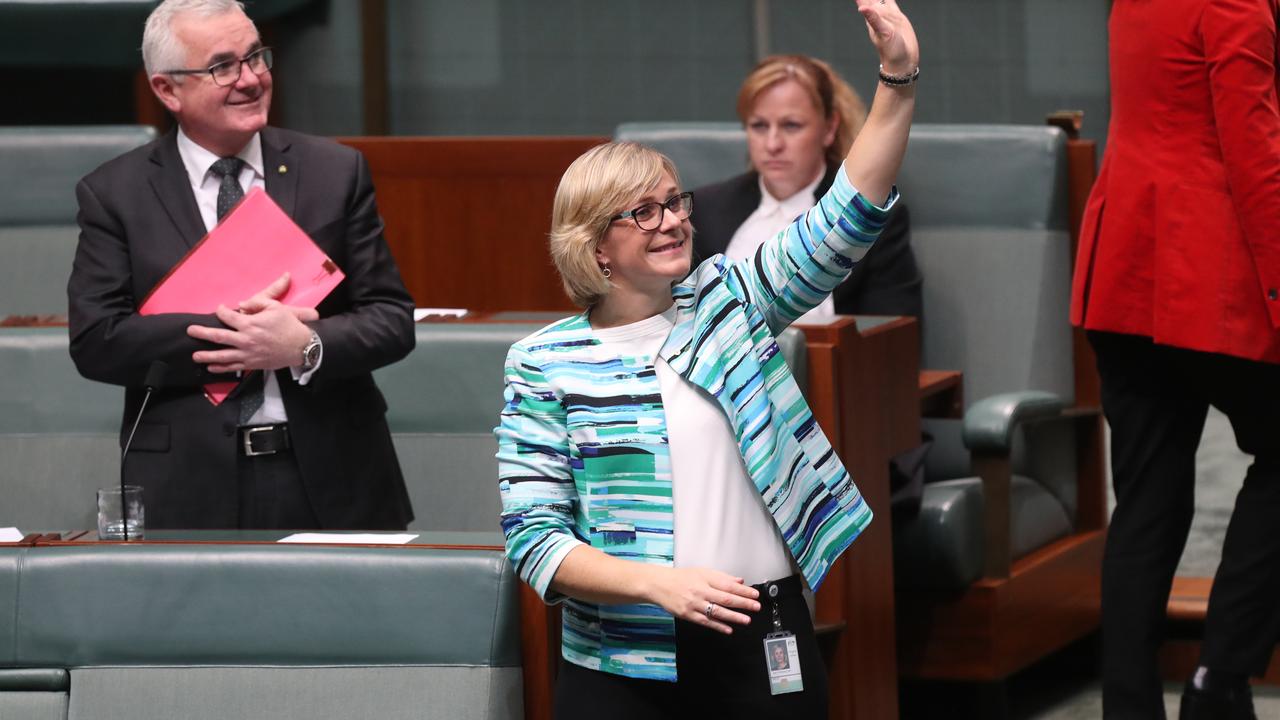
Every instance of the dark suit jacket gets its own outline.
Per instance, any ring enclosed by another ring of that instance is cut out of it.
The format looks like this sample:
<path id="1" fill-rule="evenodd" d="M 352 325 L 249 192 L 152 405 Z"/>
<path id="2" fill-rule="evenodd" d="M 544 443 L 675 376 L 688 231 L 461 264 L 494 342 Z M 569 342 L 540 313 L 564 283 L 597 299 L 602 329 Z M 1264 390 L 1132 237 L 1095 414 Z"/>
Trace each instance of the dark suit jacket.
<path id="1" fill-rule="evenodd" d="M 143 298 L 206 232 L 172 133 L 107 163 L 84 178 L 76 188 L 81 234 L 68 287 L 71 355 L 82 376 L 126 387 L 121 444 L 143 400 L 143 378 L 154 359 L 168 363 L 163 389 L 151 397 L 126 465 L 126 481 L 145 486 L 146 523 L 153 528 L 233 528 L 237 526 L 237 395 L 214 407 L 202 395 L 202 384 L 227 377 L 212 375 L 190 357 L 195 350 L 212 347 L 187 336 L 188 324 L 220 325 L 214 316 L 178 314 L 141 316 L 135 311 Z M 325 345 L 322 364 L 307 386 L 297 385 L 287 368 L 277 372 L 298 465 L 313 511 L 325 528 L 402 528 L 414 517 L 385 420 L 385 402 L 370 372 L 405 356 L 413 348 L 412 303 L 385 242 L 367 166 L 359 152 L 326 140 L 268 127 L 261 132 L 267 192 L 347 275 L 318 309 L 321 319 L 311 325 Z M 115 470 L 103 467 L 103 482 L 111 482 Z"/>
<path id="2" fill-rule="evenodd" d="M 899 202 L 895 206 L 881 235 L 861 262 L 855 266 L 849 278 L 833 292 L 835 311 L 841 314 L 905 315 L 920 318 L 922 313 L 922 278 L 909 243 L 909 217 L 905 203 Z M 696 190 L 692 220 L 695 229 L 694 240 L 696 259 L 700 260 L 725 251 L 735 232 L 757 208 L 761 200 L 758 175 L 753 171 Z M 815 191 L 814 203 L 828 190 L 839 167 L 830 167 Z"/>

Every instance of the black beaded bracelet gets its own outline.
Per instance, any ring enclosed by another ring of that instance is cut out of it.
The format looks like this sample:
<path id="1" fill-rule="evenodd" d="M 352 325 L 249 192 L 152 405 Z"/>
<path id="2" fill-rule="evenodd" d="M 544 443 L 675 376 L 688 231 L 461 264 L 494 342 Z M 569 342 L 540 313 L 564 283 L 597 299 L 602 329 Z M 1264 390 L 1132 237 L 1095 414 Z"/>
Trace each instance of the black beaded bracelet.
<path id="1" fill-rule="evenodd" d="M 879 66 L 879 81 L 887 85 L 894 86 L 905 86 L 916 82 L 920 74 L 920 70 L 918 66 L 910 73 L 903 75 L 890 75 L 885 72 L 882 65 Z"/>

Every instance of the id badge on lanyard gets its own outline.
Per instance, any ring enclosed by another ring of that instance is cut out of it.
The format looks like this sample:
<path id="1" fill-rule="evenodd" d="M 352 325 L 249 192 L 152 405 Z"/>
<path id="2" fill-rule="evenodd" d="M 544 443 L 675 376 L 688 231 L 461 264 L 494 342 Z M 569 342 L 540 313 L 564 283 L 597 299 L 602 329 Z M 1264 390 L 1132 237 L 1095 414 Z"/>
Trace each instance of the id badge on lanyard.
<path id="1" fill-rule="evenodd" d="M 763 638 L 763 647 L 771 694 L 776 695 L 803 691 L 803 680 L 795 635 L 783 629 L 777 602 L 778 589 L 776 585 L 771 584 L 768 589 L 772 608 L 772 618 L 773 630 Z"/>

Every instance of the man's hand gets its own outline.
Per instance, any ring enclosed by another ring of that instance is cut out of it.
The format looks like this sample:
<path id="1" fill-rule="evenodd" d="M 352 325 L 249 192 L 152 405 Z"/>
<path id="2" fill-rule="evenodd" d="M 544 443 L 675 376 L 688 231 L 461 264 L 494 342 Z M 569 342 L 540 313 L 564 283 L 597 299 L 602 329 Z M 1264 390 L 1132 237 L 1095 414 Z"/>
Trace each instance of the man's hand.
<path id="1" fill-rule="evenodd" d="M 207 365 L 210 372 L 221 373 L 260 370 L 272 371 L 301 364 L 302 350 L 310 340 L 311 330 L 303 323 L 317 320 L 319 316 L 315 309 L 281 304 L 278 300 L 288 289 L 290 276 L 286 273 L 266 288 L 238 305 L 239 311 L 220 305 L 215 314 L 226 327 L 220 329 L 191 324 L 187 330 L 189 336 L 225 346 L 225 349 L 198 351 L 191 356 L 195 362 Z"/>
<path id="2" fill-rule="evenodd" d="M 276 301 L 286 293 L 290 285 L 291 280 L 289 272 L 285 272 L 268 286 L 251 297 L 239 303 L 237 308 L 243 313 L 254 314 L 274 305 L 286 308 L 295 314 L 300 321 L 307 322 L 312 321 L 319 318 L 314 309 L 294 306 L 282 305 Z"/>

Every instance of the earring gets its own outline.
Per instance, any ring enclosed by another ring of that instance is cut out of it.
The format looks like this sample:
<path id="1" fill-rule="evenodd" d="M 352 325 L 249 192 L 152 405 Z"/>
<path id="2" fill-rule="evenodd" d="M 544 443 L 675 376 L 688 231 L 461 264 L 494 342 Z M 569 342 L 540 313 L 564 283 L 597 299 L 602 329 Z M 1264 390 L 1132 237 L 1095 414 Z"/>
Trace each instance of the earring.
<path id="1" fill-rule="evenodd" d="M 612 274 L 611 269 L 607 266 L 602 266 L 601 270 L 603 277 L 607 279 L 611 278 Z"/>

